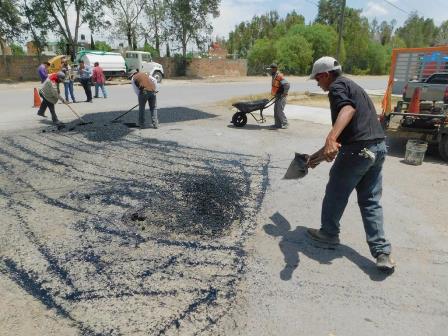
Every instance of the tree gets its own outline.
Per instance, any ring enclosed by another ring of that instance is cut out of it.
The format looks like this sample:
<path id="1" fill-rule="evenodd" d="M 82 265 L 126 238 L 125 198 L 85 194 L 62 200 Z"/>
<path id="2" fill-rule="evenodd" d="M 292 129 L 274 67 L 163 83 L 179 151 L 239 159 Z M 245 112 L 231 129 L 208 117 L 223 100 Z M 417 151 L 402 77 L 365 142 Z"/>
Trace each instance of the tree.
<path id="1" fill-rule="evenodd" d="M 367 54 L 367 65 L 368 73 L 372 75 L 381 75 L 386 73 L 386 68 L 388 61 L 388 56 L 387 52 L 385 48 L 381 43 L 371 40 L 368 45 Z"/>
<path id="2" fill-rule="evenodd" d="M 115 18 L 116 22 L 117 33 L 126 35 L 128 46 L 131 50 L 137 50 L 137 36 L 138 22 L 140 15 L 145 7 L 146 0 L 106 0 L 108 6 L 112 11 Z"/>
<path id="3" fill-rule="evenodd" d="M 310 44 L 313 51 L 313 62 L 323 56 L 330 55 L 335 55 L 338 41 L 338 36 L 334 28 L 330 26 L 315 23 L 311 25 L 307 26 L 303 25 L 296 25 L 292 27 L 289 31 L 290 34 L 298 34 L 303 36 Z M 344 47 L 341 53 L 339 61 L 342 63 L 345 57 L 345 52 Z"/>
<path id="4" fill-rule="evenodd" d="M 46 11 L 42 8 L 38 8 L 32 9 L 29 5 L 29 0 L 24 0 L 20 8 L 21 14 L 24 18 L 23 28 L 24 30 L 30 32 L 33 44 L 36 49 L 38 59 L 41 60 L 41 55 L 43 51 L 46 44 L 47 36 L 47 32 L 50 28 L 48 23 Z"/>
<path id="5" fill-rule="evenodd" d="M 17 56 L 23 56 L 25 55 L 25 51 L 23 50 L 22 46 L 18 45 L 19 44 L 12 43 L 10 46 L 10 47 L 12 51 L 12 55 Z"/>
<path id="6" fill-rule="evenodd" d="M 20 18 L 16 0 L 2 0 L 0 8 L 0 45 L 3 56 L 3 59 L 6 65 L 6 60 L 5 56 L 6 50 L 6 43 L 11 42 L 19 38 L 21 33 L 21 18 Z"/>
<path id="7" fill-rule="evenodd" d="M 230 32 L 228 41 L 226 45 L 230 54 L 235 54 L 239 57 L 246 57 L 256 40 L 263 38 L 271 38 L 276 35 L 276 30 L 281 22 L 278 13 L 275 11 L 271 11 L 261 16 L 254 16 L 250 22 L 243 22 L 236 26 L 234 31 Z M 291 23 L 301 19 L 294 15 L 289 18 Z M 286 25 L 283 24 L 283 33 L 286 33 Z"/>
<path id="8" fill-rule="evenodd" d="M 313 51 L 311 45 L 302 35 L 290 33 L 289 34 L 279 39 L 275 43 L 275 48 L 277 51 L 277 59 L 280 68 L 284 70 L 285 73 L 292 74 L 307 74 L 313 59 Z"/>
<path id="9" fill-rule="evenodd" d="M 167 5 L 165 1 L 161 0 L 147 0 L 145 7 L 145 13 L 147 18 L 147 22 L 149 29 L 144 31 L 145 45 L 148 44 L 148 40 L 150 40 L 151 36 L 154 38 L 154 42 L 156 54 L 160 56 L 160 49 L 161 41 L 163 40 L 168 44 L 168 33 L 167 22 L 164 20 L 167 14 Z"/>
<path id="10" fill-rule="evenodd" d="M 439 28 L 438 31 L 435 41 L 436 44 L 439 45 L 447 45 L 448 43 L 448 20 L 447 20 L 443 22 L 442 23 Z"/>
<path id="11" fill-rule="evenodd" d="M 169 5 L 170 31 L 177 42 L 181 44 L 182 55 L 185 60 L 187 52 L 187 46 L 190 42 L 194 42 L 199 47 L 208 41 L 208 35 L 212 32 L 212 27 L 209 21 L 209 16 L 217 17 L 219 14 L 219 6 L 220 0 L 169 0 Z"/>
<path id="12" fill-rule="evenodd" d="M 95 44 L 95 46 L 96 50 L 108 52 L 112 50 L 112 47 L 104 41 L 97 41 Z"/>
<path id="13" fill-rule="evenodd" d="M 436 43 L 436 39 L 438 35 L 438 29 L 435 25 L 432 19 L 424 19 L 424 17 L 419 17 L 417 13 L 413 11 L 405 22 L 403 26 L 397 29 L 396 33 L 399 37 L 403 39 L 407 47 L 425 47 L 432 46 Z"/>
<path id="14" fill-rule="evenodd" d="M 379 41 L 383 46 L 387 44 L 391 41 L 393 35 L 393 31 L 396 24 L 396 20 L 393 20 L 389 23 L 385 22 L 387 21 L 382 21 L 379 27 L 378 33 L 379 35 Z"/>
<path id="15" fill-rule="evenodd" d="M 344 69 L 348 72 L 363 70 L 367 70 L 368 68 L 367 54 L 368 46 L 370 40 L 369 23 L 367 19 L 361 16 L 361 10 L 357 10 L 347 7 L 346 9 L 344 26 L 343 31 L 343 39 L 346 52 L 346 58 L 344 62 Z"/>
<path id="16" fill-rule="evenodd" d="M 266 72 L 266 67 L 275 60 L 276 56 L 276 49 L 274 48 L 273 41 L 266 38 L 256 40 L 247 57 L 248 63 L 248 74 L 253 75 L 258 74 L 262 74 Z"/>
<path id="17" fill-rule="evenodd" d="M 103 26 L 105 23 L 102 19 L 104 13 L 102 9 L 103 0 L 30 0 L 29 7 L 29 14 L 32 18 L 36 13 L 45 13 L 45 21 L 30 19 L 29 23 L 37 29 L 45 30 L 50 29 L 64 40 L 68 44 L 70 53 L 74 57 L 78 47 L 78 37 L 81 24 L 86 23 L 91 27 Z M 71 21 L 74 13 L 74 25 Z"/>
<path id="18" fill-rule="evenodd" d="M 342 0 L 320 0 L 318 6 L 318 13 L 316 18 L 315 23 L 319 23 L 324 25 L 328 25 L 332 26 L 336 28 L 338 24 L 341 13 L 342 4 Z"/>

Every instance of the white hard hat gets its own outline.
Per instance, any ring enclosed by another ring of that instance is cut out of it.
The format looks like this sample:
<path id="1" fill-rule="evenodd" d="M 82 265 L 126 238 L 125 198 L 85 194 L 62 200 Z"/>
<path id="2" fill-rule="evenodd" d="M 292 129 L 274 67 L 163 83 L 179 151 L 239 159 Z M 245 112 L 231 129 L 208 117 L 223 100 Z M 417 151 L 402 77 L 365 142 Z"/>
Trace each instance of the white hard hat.
<path id="1" fill-rule="evenodd" d="M 335 70 L 342 70 L 342 68 L 338 61 L 334 58 L 329 56 L 324 56 L 315 61 L 313 65 L 312 72 L 309 78 L 311 79 L 315 79 L 315 76 L 320 73 L 323 73 Z"/>

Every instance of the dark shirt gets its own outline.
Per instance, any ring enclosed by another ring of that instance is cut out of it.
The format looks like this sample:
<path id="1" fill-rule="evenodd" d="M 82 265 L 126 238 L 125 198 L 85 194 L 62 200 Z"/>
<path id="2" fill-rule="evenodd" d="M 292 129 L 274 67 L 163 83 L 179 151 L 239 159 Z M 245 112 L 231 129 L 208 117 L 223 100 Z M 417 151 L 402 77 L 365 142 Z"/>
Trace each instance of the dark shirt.
<path id="1" fill-rule="evenodd" d="M 338 76 L 330 86 L 328 95 L 330 104 L 332 123 L 334 125 L 341 109 L 345 106 L 350 105 L 356 110 L 351 120 L 339 136 L 338 140 L 342 145 L 347 144 L 364 141 L 380 140 L 385 138 L 384 132 L 376 114 L 375 108 L 370 98 L 365 91 L 357 84 L 351 80 L 342 76 Z"/>

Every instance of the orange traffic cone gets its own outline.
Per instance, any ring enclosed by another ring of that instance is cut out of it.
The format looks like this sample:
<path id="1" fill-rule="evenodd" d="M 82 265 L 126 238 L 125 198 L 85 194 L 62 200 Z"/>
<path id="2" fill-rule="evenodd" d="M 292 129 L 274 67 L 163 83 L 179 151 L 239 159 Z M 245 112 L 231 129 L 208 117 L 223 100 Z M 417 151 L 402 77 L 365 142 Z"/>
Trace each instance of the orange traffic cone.
<path id="1" fill-rule="evenodd" d="M 417 87 L 414 91 L 408 110 L 408 113 L 414 113 L 416 114 L 420 113 L 420 104 L 421 92 L 421 88 L 419 88 Z"/>
<path id="2" fill-rule="evenodd" d="M 40 107 L 41 103 L 41 99 L 38 93 L 38 92 L 37 88 L 34 88 L 34 103 L 33 107 L 38 107 L 36 108 Z"/>

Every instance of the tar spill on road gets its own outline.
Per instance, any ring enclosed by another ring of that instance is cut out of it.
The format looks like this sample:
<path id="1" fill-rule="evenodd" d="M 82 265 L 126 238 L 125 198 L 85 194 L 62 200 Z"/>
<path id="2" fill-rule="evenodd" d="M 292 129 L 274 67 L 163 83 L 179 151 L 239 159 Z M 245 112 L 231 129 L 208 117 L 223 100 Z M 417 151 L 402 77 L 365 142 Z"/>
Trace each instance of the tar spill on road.
<path id="1" fill-rule="evenodd" d="M 0 193 L 0 206 L 7 223 L 2 229 L 2 236 L 6 238 L 4 255 L 0 264 L 0 276 L 6 276 L 49 309 L 66 319 L 84 335 L 128 335 L 213 334 L 216 323 L 229 311 L 235 298 L 238 283 L 245 271 L 245 241 L 252 231 L 268 182 L 267 171 L 268 159 L 190 147 L 173 142 L 142 138 L 131 134 L 110 142 L 87 138 L 79 134 L 57 133 L 37 134 L 27 133 L 1 138 L 0 163 L 2 186 Z"/>

